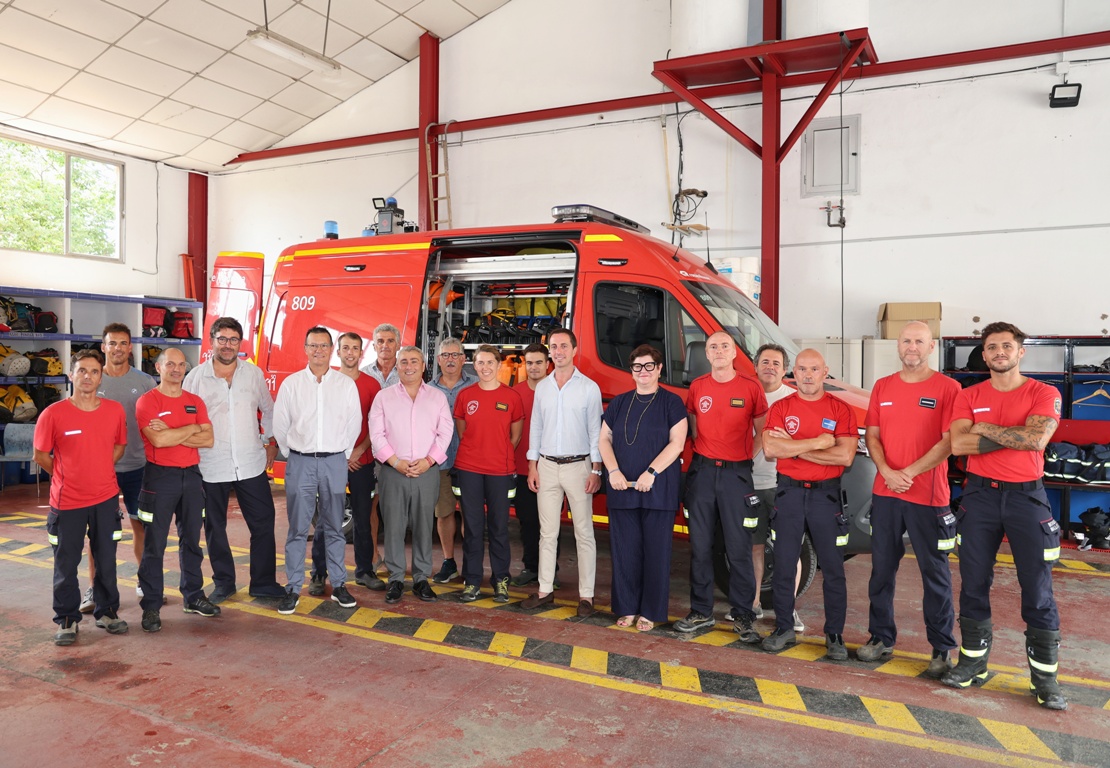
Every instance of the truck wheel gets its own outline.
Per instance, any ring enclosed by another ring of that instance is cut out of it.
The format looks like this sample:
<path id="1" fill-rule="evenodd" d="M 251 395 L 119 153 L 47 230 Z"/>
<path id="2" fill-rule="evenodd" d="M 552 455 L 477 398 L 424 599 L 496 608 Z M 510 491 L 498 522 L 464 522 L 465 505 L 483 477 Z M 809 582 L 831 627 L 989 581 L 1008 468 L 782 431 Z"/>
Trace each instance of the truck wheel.
<path id="1" fill-rule="evenodd" d="M 729 585 L 729 563 L 725 553 L 723 535 L 718 524 L 713 550 L 715 582 L 718 588 L 727 598 Z M 803 537 L 801 553 L 802 572 L 796 596 L 802 596 L 811 585 L 818 570 L 817 555 L 807 534 Z M 775 565 L 773 544 L 769 539 L 765 544 L 764 567 L 764 576 L 760 588 L 760 603 L 765 608 L 772 608 L 771 580 Z"/>
<path id="2" fill-rule="evenodd" d="M 353 517 L 350 496 L 348 492 L 345 497 L 342 530 L 347 544 L 353 544 Z M 311 542 L 314 538 L 318 512 L 313 514 L 312 525 L 312 529 L 308 535 L 307 540 Z"/>

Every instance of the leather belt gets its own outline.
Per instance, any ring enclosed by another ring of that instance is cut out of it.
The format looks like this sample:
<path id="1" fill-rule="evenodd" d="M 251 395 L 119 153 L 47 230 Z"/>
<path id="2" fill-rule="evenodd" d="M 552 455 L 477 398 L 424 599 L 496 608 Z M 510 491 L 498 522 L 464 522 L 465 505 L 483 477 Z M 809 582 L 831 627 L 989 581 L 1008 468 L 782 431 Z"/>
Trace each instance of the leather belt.
<path id="1" fill-rule="evenodd" d="M 581 455 L 557 457 L 553 456 L 541 455 L 541 458 L 545 459 L 559 465 L 565 465 L 580 462 L 590 458 L 589 454 Z"/>
<path id="2" fill-rule="evenodd" d="M 714 459 L 695 453 L 693 456 L 694 463 L 702 463 L 722 468 L 744 468 L 751 469 L 753 465 L 752 460 L 733 461 Z"/>
<path id="3" fill-rule="evenodd" d="M 778 474 L 778 485 L 781 486 L 808 489 L 838 489 L 840 486 L 840 478 L 836 478 L 823 480 L 798 480 L 782 474 Z"/>
<path id="4" fill-rule="evenodd" d="M 999 490 L 1016 490 L 1025 491 L 1038 490 L 1043 488 L 1043 479 L 1021 482 L 1014 482 L 997 480 L 969 473 L 967 473 L 966 482 L 971 485 Z"/>
<path id="5" fill-rule="evenodd" d="M 328 452 L 303 452 L 292 449 L 290 449 L 290 453 L 298 456 L 316 458 L 324 458 L 344 453 L 346 451 Z"/>

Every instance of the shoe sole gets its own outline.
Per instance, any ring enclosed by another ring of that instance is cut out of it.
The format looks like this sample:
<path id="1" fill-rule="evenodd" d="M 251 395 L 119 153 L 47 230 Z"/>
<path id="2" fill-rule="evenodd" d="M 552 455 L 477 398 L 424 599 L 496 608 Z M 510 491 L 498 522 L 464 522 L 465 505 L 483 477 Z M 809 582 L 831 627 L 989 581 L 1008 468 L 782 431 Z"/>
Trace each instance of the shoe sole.
<path id="1" fill-rule="evenodd" d="M 149 628 L 145 626 L 142 627 L 143 631 L 149 633 L 155 633 L 161 631 L 161 626 L 159 625 L 154 627 Z"/>
<path id="2" fill-rule="evenodd" d="M 860 651 L 857 651 L 857 660 L 868 663 L 887 660 L 893 657 L 893 648 L 889 651 L 885 651 L 873 657 L 861 655 Z"/>
<path id="3" fill-rule="evenodd" d="M 348 603 L 343 602 L 334 597 L 334 594 L 331 598 L 331 600 L 339 604 L 339 606 L 347 609 L 357 607 L 357 602 L 352 600 Z"/>
<path id="4" fill-rule="evenodd" d="M 941 678 L 941 683 L 949 687 L 960 689 L 964 689 L 970 687 L 978 687 L 983 685 L 986 681 L 987 673 L 982 673 L 982 675 L 978 675 L 966 681 L 948 681 Z"/>
<path id="5" fill-rule="evenodd" d="M 109 634 L 116 635 L 127 633 L 129 629 L 128 625 L 122 622 L 114 626 L 110 626 L 99 623 L 95 624 L 98 628 L 105 629 Z"/>
<path id="6" fill-rule="evenodd" d="M 432 579 L 433 582 L 439 584 L 445 584 L 458 579 L 459 575 L 460 574 L 457 573 L 445 578 L 437 576 Z"/>
<path id="7" fill-rule="evenodd" d="M 420 600 L 424 602 L 434 602 L 438 600 L 438 596 L 432 596 L 416 595 Z"/>
<path id="8" fill-rule="evenodd" d="M 692 626 L 688 625 L 679 626 L 678 623 L 672 625 L 675 630 L 683 633 L 692 633 L 704 628 L 715 626 L 716 622 L 714 620 L 709 622 L 703 622 Z"/>
<path id="9" fill-rule="evenodd" d="M 380 581 L 375 583 L 369 583 L 355 580 L 357 584 L 371 591 L 384 591 L 388 588 L 384 581 Z"/>
<path id="10" fill-rule="evenodd" d="M 298 600 L 298 604 L 293 606 L 292 609 L 285 609 L 279 608 L 278 610 L 279 614 L 286 615 L 290 615 L 295 613 L 296 609 L 299 604 Z"/>
<path id="11" fill-rule="evenodd" d="M 69 646 L 74 644 L 76 640 L 76 634 L 60 638 L 54 638 L 54 645 L 62 647 Z"/>
<path id="12" fill-rule="evenodd" d="M 842 654 L 838 652 L 834 654 L 827 651 L 825 658 L 831 661 L 848 661 L 848 655 L 846 651 Z"/>
<path id="13" fill-rule="evenodd" d="M 211 618 L 219 616 L 221 614 L 218 612 L 214 612 L 206 613 L 199 610 L 194 609 L 184 608 L 183 611 L 185 613 L 197 615 L 206 618 Z"/>
<path id="14" fill-rule="evenodd" d="M 762 638 L 756 633 L 754 631 L 750 632 L 737 632 L 740 642 L 752 645 L 757 644 L 762 642 Z"/>

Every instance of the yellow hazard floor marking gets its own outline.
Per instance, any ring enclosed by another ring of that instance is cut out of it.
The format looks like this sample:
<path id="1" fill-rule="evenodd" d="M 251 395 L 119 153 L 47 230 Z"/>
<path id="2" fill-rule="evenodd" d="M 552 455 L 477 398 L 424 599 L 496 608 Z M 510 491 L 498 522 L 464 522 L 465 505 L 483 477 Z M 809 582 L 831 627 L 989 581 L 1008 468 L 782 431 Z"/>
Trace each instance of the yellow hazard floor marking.
<path id="1" fill-rule="evenodd" d="M 489 651 L 495 653 L 516 657 L 520 657 L 523 653 L 527 639 L 525 637 L 507 633 L 497 632 L 489 645 Z"/>
<path id="2" fill-rule="evenodd" d="M 1083 561 L 1073 560 L 1066 560 L 1060 559 L 1057 564 L 1072 570 L 1097 573 L 1098 571 L 1095 567 L 1088 563 Z"/>
<path id="3" fill-rule="evenodd" d="M 1052 759 L 1059 759 L 1030 729 L 1024 726 L 982 718 L 978 719 L 984 726 L 999 742 L 1006 750 L 1041 758 Z"/>
<path id="4" fill-rule="evenodd" d="M 899 676 L 912 677 L 917 677 L 927 668 L 928 663 L 911 659 L 895 657 L 877 667 L 875 671 Z"/>
<path id="5" fill-rule="evenodd" d="M 757 678 L 756 683 L 763 703 L 771 706 L 800 711 L 806 711 L 806 707 L 796 686 L 791 684 Z"/>
<path id="6" fill-rule="evenodd" d="M 863 696 L 859 698 L 877 725 L 924 735 L 926 732 L 913 716 L 905 705 L 898 702 L 881 700 Z"/>
<path id="7" fill-rule="evenodd" d="M 824 645 L 813 643 L 798 643 L 797 645 L 777 654 L 777 656 L 782 657 L 807 661 L 814 661 L 825 656 L 827 651 Z"/>
<path id="8" fill-rule="evenodd" d="M 389 614 L 380 610 L 362 607 L 360 607 L 347 619 L 348 623 L 353 623 L 368 629 L 374 627 L 380 619 Z"/>
<path id="9" fill-rule="evenodd" d="M 602 674 L 607 674 L 608 664 L 608 652 L 584 647 L 574 646 L 572 652 L 570 666 L 575 669 Z"/>
<path id="10" fill-rule="evenodd" d="M 690 642 L 702 645 L 715 646 L 717 647 L 727 645 L 737 640 L 737 635 L 730 629 L 727 631 L 711 631 L 697 636 L 690 639 Z"/>
<path id="11" fill-rule="evenodd" d="M 36 520 L 31 522 L 15 523 L 16 527 L 29 528 L 40 527 L 45 526 L 46 523 L 45 518 L 41 520 Z"/>
<path id="12" fill-rule="evenodd" d="M 445 640 L 453 625 L 440 621 L 428 619 L 424 621 L 414 634 L 416 638 L 433 642 L 441 643 Z"/>
<path id="13" fill-rule="evenodd" d="M 660 663 L 661 684 L 665 687 L 701 693 L 701 686 L 699 674 L 696 668 L 683 665 Z"/>
<path id="14" fill-rule="evenodd" d="M 490 609 L 495 608 L 502 603 L 497 603 L 493 598 L 492 598 L 484 598 L 472 602 L 468 604 L 470 607 L 477 608 L 485 608 Z"/>
<path id="15" fill-rule="evenodd" d="M 1029 678 L 1028 674 L 1023 676 L 1018 674 L 998 673 L 993 676 L 981 686 L 986 690 L 991 690 L 1002 691 L 1014 694 L 1029 695 Z"/>
<path id="16" fill-rule="evenodd" d="M 26 518 L 21 514 L 16 514 L 12 515 L 0 516 L 0 522 L 10 522 L 18 520 L 23 520 Z"/>
<path id="17" fill-rule="evenodd" d="M 51 545 L 45 544 L 29 544 L 12 551 L 9 554 L 18 556 L 31 554 L 48 548 Z"/>
<path id="18" fill-rule="evenodd" d="M 386 644 L 469 661 L 474 661 L 619 692 L 645 696 L 657 700 L 690 705 L 716 711 L 727 712 L 844 735 L 998 765 L 1013 766 L 1059 765 L 1059 759 L 1040 759 L 1036 756 L 1011 754 L 998 750 L 939 740 L 911 733 L 897 732 L 870 725 L 829 718 L 742 701 L 684 691 L 672 690 L 653 685 L 593 674 L 579 669 L 570 669 L 518 658 L 495 655 L 488 652 L 435 644 L 413 638 L 398 636 L 299 614 L 286 616 L 277 614 L 272 610 L 246 603 L 236 603 L 233 608 L 252 614 L 314 627 L 340 634 L 361 637 Z"/>
<path id="19" fill-rule="evenodd" d="M 539 613 L 534 615 L 547 619 L 554 619 L 563 620 L 577 615 L 577 607 L 565 606 L 567 607 L 559 607 Z"/>

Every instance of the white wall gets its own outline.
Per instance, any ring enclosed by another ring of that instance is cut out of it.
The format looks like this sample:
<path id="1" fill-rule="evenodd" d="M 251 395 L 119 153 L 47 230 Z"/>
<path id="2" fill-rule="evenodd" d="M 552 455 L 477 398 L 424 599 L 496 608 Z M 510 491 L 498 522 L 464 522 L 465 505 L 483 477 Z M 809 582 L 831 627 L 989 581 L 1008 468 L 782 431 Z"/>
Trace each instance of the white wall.
<path id="1" fill-rule="evenodd" d="M 1110 54 L 1107 50 L 1072 52 L 1072 79 L 1085 85 L 1078 109 L 1049 110 L 1046 103 L 1059 55 L 858 81 L 843 96 L 843 111 L 862 115 L 862 191 L 847 198 L 842 286 L 839 231 L 826 228 L 820 200 L 800 197 L 798 147 L 782 163 L 781 325 L 793 337 L 841 335 L 841 290 L 845 296 L 843 332 L 852 337 L 874 332 L 874 315 L 881 301 L 938 300 L 945 304 L 944 334 L 964 335 L 994 319 L 1005 318 L 1036 334 L 1099 333 L 1110 324 L 1105 288 L 1110 277 L 1110 215 L 1100 201 L 1110 164 L 1103 136 L 1110 121 L 1110 62 L 1080 62 Z M 662 88 L 650 75 L 652 62 L 665 57 L 670 44 L 667 0 L 514 0 L 444 43 L 441 50 L 441 120 L 462 119 L 658 92 Z M 590 202 L 637 219 L 665 239 L 678 159 L 677 121 L 673 107 L 605 113 L 451 136 L 451 175 L 455 227 L 545 221 L 555 203 Z M 415 218 L 417 151 L 412 141 L 248 165 L 211 180 L 210 250 L 264 250 L 271 265 L 282 247 L 321 236 L 324 218 L 339 220 L 341 236 L 356 235 L 371 218 L 370 196 L 392 195 Z M 870 32 L 881 61 L 1110 29 L 1110 4 L 1097 0 L 1067 0 L 1036 3 L 888 0 L 872 4 Z M 760 166 L 755 157 L 696 112 L 682 120 L 684 187 L 705 188 L 711 248 L 719 256 L 758 254 L 760 239 Z M 416 64 L 409 64 L 290 138 L 288 145 L 416 126 Z M 760 114 L 757 96 L 721 100 L 727 116 L 759 142 Z M 813 88 L 785 93 L 783 138 L 817 91 Z M 835 117 L 841 105 L 835 95 L 820 113 Z M 701 254 L 706 243 L 688 238 L 686 246 Z"/>
<path id="2" fill-rule="evenodd" d="M 13 129 L 4 131 L 8 139 L 33 141 L 95 157 L 124 163 L 123 261 L 119 262 L 96 259 L 25 253 L 6 250 L 0 251 L 3 267 L 0 273 L 0 284 L 21 287 L 129 295 L 134 294 L 182 297 L 184 293 L 180 254 L 187 251 L 187 203 L 188 173 L 149 161 L 136 159 L 55 140 L 45 140 Z"/>

